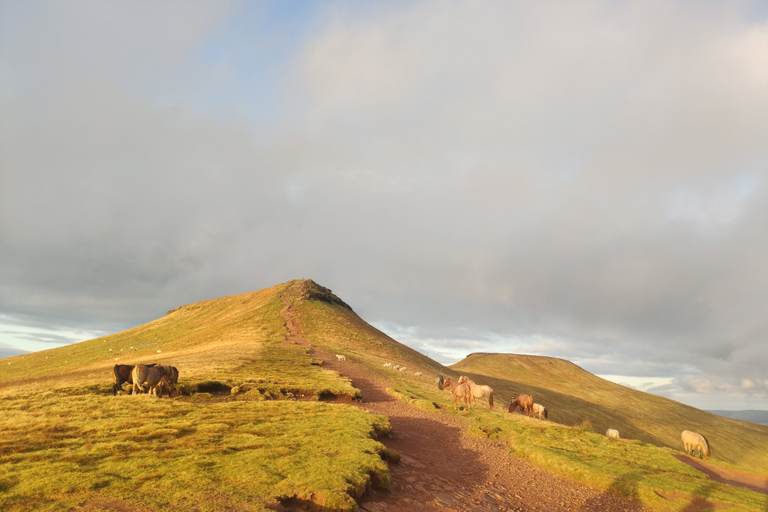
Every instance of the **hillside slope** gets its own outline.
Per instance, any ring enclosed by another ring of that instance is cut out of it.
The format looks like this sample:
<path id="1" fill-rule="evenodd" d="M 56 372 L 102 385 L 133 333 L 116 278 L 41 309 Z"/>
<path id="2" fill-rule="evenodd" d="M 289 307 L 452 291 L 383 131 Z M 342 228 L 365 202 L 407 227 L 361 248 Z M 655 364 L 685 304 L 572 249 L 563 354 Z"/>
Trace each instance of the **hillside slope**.
<path id="1" fill-rule="evenodd" d="M 330 511 L 355 511 L 355 498 L 373 485 L 387 488 L 389 480 L 385 447 L 373 438 L 389 431 L 389 420 L 346 404 L 322 402 L 337 397 L 359 397 L 359 393 L 343 375 L 323 367 L 306 346 L 288 343 L 282 311 L 284 294 L 296 285 L 294 281 L 256 292 L 206 301 L 177 308 L 157 320 L 120 333 L 64 347 L 6 359 L 0 369 L 0 510 L 34 511 L 63 510 L 192 510 L 264 512 L 289 508 L 322 507 Z M 112 369 L 115 364 L 151 363 L 176 365 L 182 392 L 171 399 L 148 396 L 112 396 Z"/>
<path id="2" fill-rule="evenodd" d="M 768 426 L 721 417 L 668 399 L 636 390 L 601 379 L 566 360 L 548 357 L 507 354 L 486 354 L 476 353 L 455 364 L 450 368 L 469 376 L 478 382 L 491 385 L 499 397 L 499 403 L 508 405 L 515 396 L 525 392 L 533 395 L 535 402 L 547 405 L 550 421 L 572 426 L 589 419 L 597 432 L 604 432 L 609 428 L 618 429 L 622 437 L 678 450 L 682 449 L 680 434 L 682 430 L 692 430 L 705 434 L 711 446 L 713 459 L 761 472 L 768 472 Z"/>

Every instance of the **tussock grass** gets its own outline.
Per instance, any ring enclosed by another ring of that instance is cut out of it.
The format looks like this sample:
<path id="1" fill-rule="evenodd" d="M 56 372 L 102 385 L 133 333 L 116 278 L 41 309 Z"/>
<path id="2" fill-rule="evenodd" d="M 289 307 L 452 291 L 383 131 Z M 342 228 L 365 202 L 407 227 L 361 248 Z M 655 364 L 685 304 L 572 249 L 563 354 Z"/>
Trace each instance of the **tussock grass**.
<path id="1" fill-rule="evenodd" d="M 160 400 L 148 396 L 114 397 L 45 393 L 0 397 L 0 432 L 0 510 L 67 510 L 94 499 L 108 499 L 150 508 L 166 506 L 204 510 L 266 510 L 265 506 L 286 500 L 313 502 L 333 510 L 354 510 L 353 496 L 359 496 L 371 484 L 386 488 L 390 479 L 385 461 L 386 448 L 373 438 L 390 430 L 388 420 L 345 405 L 298 401 L 196 403 L 183 400 Z"/>
<path id="2" fill-rule="evenodd" d="M 758 471 L 768 466 L 768 450 L 763 427 L 710 415 L 668 400 L 624 388 L 595 377 L 568 362 L 547 358 L 475 355 L 448 369 L 372 328 L 329 291 L 309 281 L 294 281 L 265 290 L 184 306 L 155 321 L 125 332 L 58 349 L 5 359 L 0 372 L 0 510 L 156 510 L 159 505 L 174 509 L 263 511 L 281 502 L 300 508 L 308 503 L 326 510 L 354 510 L 354 500 L 368 485 L 388 486 L 389 478 L 383 458 L 397 458 L 372 438 L 389 429 L 386 419 L 348 406 L 307 401 L 337 395 L 359 396 L 348 380 L 322 367 L 306 348 L 284 343 L 287 332 L 279 311 L 289 305 L 304 336 L 314 344 L 369 366 L 371 374 L 389 377 L 392 395 L 422 408 L 467 417 L 473 434 L 505 441 L 516 455 L 554 472 L 595 487 L 636 499 L 654 510 L 682 511 L 697 500 L 731 510 L 763 510 L 766 500 L 764 495 L 715 483 L 670 455 L 678 449 L 681 428 L 696 429 L 709 437 L 715 460 Z M 177 366 L 186 395 L 164 400 L 145 396 L 111 396 L 111 367 L 116 363 L 155 362 Z M 455 411 L 450 393 L 436 389 L 433 377 L 439 373 L 453 378 L 463 374 L 495 389 L 496 410 L 488 411 L 481 399 L 472 411 Z M 550 421 L 544 422 L 504 412 L 512 398 L 525 390 L 550 409 Z M 611 442 L 600 435 L 607 427 L 618 428 L 624 440 Z M 384 361 L 408 366 L 405 374 L 382 369 Z"/>
<path id="3" fill-rule="evenodd" d="M 452 366 L 452 370 L 467 373 L 473 380 L 492 386 L 500 404 L 508 405 L 517 394 L 524 392 L 532 394 L 535 402 L 543 404 L 549 409 L 549 420 L 564 425 L 577 425 L 586 420 L 592 424 L 596 433 L 603 433 L 609 428 L 618 429 L 622 438 L 635 439 L 648 444 L 682 450 L 680 435 L 683 430 L 692 430 L 704 434 L 709 441 L 713 460 L 730 464 L 761 473 L 768 473 L 768 426 L 725 418 L 661 397 L 642 392 L 601 379 L 564 360 L 546 357 L 508 354 L 473 354 L 464 360 Z"/>
<path id="4" fill-rule="evenodd" d="M 302 346 L 284 343 L 287 333 L 280 314 L 286 284 L 250 294 L 234 296 L 176 308 L 154 322 L 117 334 L 66 347 L 9 359 L 0 372 L 0 510 L 54 510 L 119 508 L 137 510 L 156 510 L 158 506 L 194 510 L 266 510 L 281 502 L 301 507 L 305 502 L 329 511 L 355 510 L 354 499 L 370 485 L 388 488 L 387 450 L 373 438 L 389 430 L 388 420 L 346 405 L 319 403 L 313 400 L 338 396 L 360 397 L 349 380 L 325 368 Z M 179 369 L 183 394 L 172 399 L 141 396 L 111 396 L 113 364 L 170 363 Z"/>
<path id="5" fill-rule="evenodd" d="M 525 417 L 524 415 L 472 410 L 473 422 L 469 430 L 474 435 L 499 439 L 507 443 L 512 453 L 539 466 L 571 479 L 638 501 L 652 510 L 667 511 L 688 511 L 692 503 L 706 504 L 736 511 L 749 511 L 762 510 L 768 502 L 765 495 L 712 481 L 705 475 L 678 460 L 671 455 L 676 451 L 635 441 L 609 439 L 601 434 L 591 432 L 580 425 L 571 427 Z"/>
<path id="6" fill-rule="evenodd" d="M 545 357 L 476 354 L 448 369 L 395 342 L 366 324 L 352 312 L 319 298 L 295 304 L 294 309 L 306 336 L 316 343 L 368 365 L 372 373 L 389 376 L 391 383 L 388 392 L 399 399 L 424 409 L 463 416 L 472 422 L 471 433 L 480 436 L 494 438 L 507 443 L 516 455 L 560 475 L 606 491 L 634 499 L 653 510 L 678 511 L 690 510 L 692 506 L 716 506 L 729 510 L 764 510 L 766 503 L 765 495 L 711 481 L 708 477 L 674 458 L 671 453 L 681 453 L 680 433 L 682 425 L 691 425 L 703 432 L 719 431 L 710 437 L 723 444 L 723 457 L 713 456 L 719 462 L 730 461 L 740 468 L 760 470 L 763 457 L 768 456 L 768 441 L 761 437 L 762 427 L 717 417 L 666 399 L 632 390 L 595 377 L 569 362 Z M 482 398 L 471 411 L 456 410 L 449 392 L 438 390 L 433 379 L 436 374 L 453 377 L 464 373 L 477 382 L 492 386 L 495 391 L 495 409 L 489 412 Z M 550 409 L 550 421 L 541 421 L 507 413 L 506 409 L 513 398 L 523 392 L 528 392 Z M 424 378 L 382 370 L 381 365 L 386 360 L 426 372 Z M 609 427 L 619 429 L 624 440 L 607 440 L 602 434 Z M 737 448 L 733 443 L 745 442 Z"/>

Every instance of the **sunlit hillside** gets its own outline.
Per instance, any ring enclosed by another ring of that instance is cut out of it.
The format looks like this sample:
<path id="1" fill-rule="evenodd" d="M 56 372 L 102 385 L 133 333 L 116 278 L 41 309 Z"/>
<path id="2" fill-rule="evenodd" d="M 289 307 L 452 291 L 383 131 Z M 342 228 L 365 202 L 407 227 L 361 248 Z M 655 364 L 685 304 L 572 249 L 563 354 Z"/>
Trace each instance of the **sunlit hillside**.
<path id="1" fill-rule="evenodd" d="M 373 328 L 337 295 L 310 280 L 297 280 L 262 290 L 178 307 L 156 320 L 130 330 L 61 348 L 3 359 L 0 372 L 0 510 L 132 510 L 179 509 L 265 511 L 283 507 L 338 511 L 356 510 L 355 500 L 370 486 L 389 486 L 388 451 L 376 438 L 390 429 L 388 419 L 343 403 L 361 396 L 348 379 L 324 366 L 323 360 L 340 354 L 386 380 L 391 394 L 409 403 L 442 414 L 459 414 L 468 420 L 470 434 L 496 438 L 517 455 L 568 478 L 643 501 L 660 510 L 679 510 L 707 477 L 672 457 L 682 449 L 679 439 L 681 429 L 697 430 L 710 438 L 713 459 L 764 473 L 768 471 L 768 427 L 717 416 L 602 380 L 567 361 L 552 358 L 501 354 L 474 354 L 449 369 Z M 172 398 L 113 394 L 112 369 L 115 364 L 160 363 L 178 367 L 180 388 Z M 455 408 L 448 392 L 436 388 L 437 374 L 454 377 L 464 374 L 495 389 L 496 408 L 489 411 L 482 405 L 469 411 Z M 505 413 L 510 400 L 525 391 L 551 410 L 548 422 Z M 752 493 L 720 484 L 704 487 L 711 496 L 745 511 L 761 501 Z M 627 442 L 611 443 L 601 434 L 609 427 L 618 429 Z M 407 367 L 404 372 L 385 367 L 385 363 Z"/>
<path id="2" fill-rule="evenodd" d="M 281 312 L 286 305 L 286 291 L 304 282 L 291 282 L 264 290 L 178 307 L 159 319 L 127 331 L 65 347 L 2 360 L 0 374 L 0 510 L 154 510 L 160 507 L 182 510 L 226 510 L 263 511 L 304 505 L 342 511 L 357 509 L 354 499 L 370 486 L 388 487 L 387 451 L 374 437 L 389 430 L 388 420 L 342 403 L 318 402 L 338 396 L 357 397 L 359 393 L 344 376 L 324 368 L 307 347 L 286 342 L 286 324 Z M 179 369 L 180 392 L 169 398 L 113 394 L 112 369 L 115 364 L 151 363 L 171 364 Z"/>
<path id="3" fill-rule="evenodd" d="M 733 464 L 761 472 L 768 472 L 768 426 L 721 417 L 668 399 L 622 386 L 597 377 L 566 360 L 548 357 L 507 354 L 494 354 L 476 353 L 453 365 L 451 369 L 471 376 L 477 381 L 492 385 L 507 406 L 519 393 L 530 393 L 535 400 L 549 408 L 549 420 L 567 425 L 576 425 L 588 419 L 598 432 L 604 432 L 609 428 L 617 429 L 623 438 L 638 440 L 655 445 L 682 449 L 681 430 L 691 430 L 703 433 L 711 444 L 713 459 Z"/>

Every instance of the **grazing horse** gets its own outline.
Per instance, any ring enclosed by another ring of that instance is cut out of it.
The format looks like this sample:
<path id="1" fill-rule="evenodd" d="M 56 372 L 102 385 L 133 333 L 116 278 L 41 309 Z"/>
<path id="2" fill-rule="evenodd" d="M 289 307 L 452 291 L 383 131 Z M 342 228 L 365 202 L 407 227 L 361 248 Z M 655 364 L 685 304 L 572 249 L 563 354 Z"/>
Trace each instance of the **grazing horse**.
<path id="1" fill-rule="evenodd" d="M 608 428 L 606 432 L 606 437 L 610 438 L 611 439 L 620 439 L 619 433 L 616 429 Z"/>
<path id="2" fill-rule="evenodd" d="M 113 394 L 116 395 L 118 390 L 122 391 L 122 387 L 124 383 L 133 384 L 132 376 L 131 375 L 135 365 L 115 365 L 113 369 L 113 377 L 114 383 L 113 390 Z M 151 367 L 155 366 L 154 363 L 144 366 Z"/>
<path id="3" fill-rule="evenodd" d="M 464 399 L 465 407 L 469 410 L 471 410 L 471 395 L 469 386 L 466 384 L 461 384 L 448 378 L 444 378 L 440 375 L 437 376 L 437 382 L 439 389 L 443 390 L 447 388 L 450 388 L 454 401 L 454 406 L 460 408 L 461 406 L 461 400 Z"/>
<path id="4" fill-rule="evenodd" d="M 708 459 L 710 459 L 710 450 L 708 442 L 704 436 L 698 433 L 686 430 L 684 430 L 681 435 L 682 440 L 684 444 L 685 453 L 692 455 L 698 450 L 699 454 L 699 458 L 703 458 L 702 455 Z"/>
<path id="5" fill-rule="evenodd" d="M 480 385 L 476 384 L 465 376 L 460 376 L 458 383 L 461 384 L 465 384 L 469 385 L 471 396 L 472 404 L 475 405 L 475 398 L 486 398 L 489 410 L 493 408 L 493 389 L 486 385 Z"/>
<path id="6" fill-rule="evenodd" d="M 171 397 L 173 393 L 177 388 L 177 384 L 179 375 L 178 368 L 171 366 L 166 366 L 166 375 L 167 379 L 163 379 L 160 386 L 158 386 L 159 390 L 159 397 L 163 396 L 164 389 L 167 387 L 168 389 L 168 396 Z"/>
<path id="7" fill-rule="evenodd" d="M 173 371 L 171 366 L 155 366 L 151 367 L 144 365 L 137 365 L 133 370 L 131 375 L 133 383 L 133 394 L 136 394 L 141 387 L 145 385 L 148 387 L 148 393 L 157 395 L 157 387 L 168 384 L 173 377 Z M 162 386 L 161 391 L 162 394 Z"/>
<path id="8" fill-rule="evenodd" d="M 540 404 L 534 403 L 532 407 L 533 412 L 534 416 L 538 418 L 539 419 L 547 419 L 548 417 L 548 412 L 546 407 Z"/>
<path id="9" fill-rule="evenodd" d="M 510 405 L 508 411 L 510 413 L 514 413 L 518 406 L 526 416 L 531 416 L 533 412 L 533 397 L 529 394 L 522 394 L 515 398 Z"/>

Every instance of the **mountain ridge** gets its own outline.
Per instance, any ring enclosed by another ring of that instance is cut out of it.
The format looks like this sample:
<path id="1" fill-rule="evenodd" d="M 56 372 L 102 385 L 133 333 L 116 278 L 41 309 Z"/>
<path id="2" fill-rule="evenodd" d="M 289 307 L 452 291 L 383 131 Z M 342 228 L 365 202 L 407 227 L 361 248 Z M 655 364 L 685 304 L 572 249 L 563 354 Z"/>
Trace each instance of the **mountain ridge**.
<path id="1" fill-rule="evenodd" d="M 682 447 L 679 435 L 683 429 L 700 431 L 712 440 L 714 458 L 768 473 L 768 427 L 722 417 L 660 397 L 612 383 L 587 372 L 570 361 L 546 356 L 485 353 L 474 353 L 453 365 L 445 366 L 392 338 L 369 324 L 329 289 L 309 280 L 294 280 L 254 292 L 222 297 L 177 307 L 158 319 L 122 332 L 60 348 L 13 357 L 0 367 L 0 389 L 17 384 L 59 387 L 66 385 L 107 386 L 113 364 L 149 362 L 172 363 L 180 368 L 182 380 L 193 384 L 216 380 L 233 388 L 267 374 L 275 382 L 268 392 L 279 397 L 281 390 L 291 390 L 286 378 L 265 362 L 276 346 L 286 340 L 288 331 L 280 312 L 289 308 L 305 338 L 311 343 L 365 362 L 375 372 L 384 372 L 383 364 L 389 362 L 408 368 L 395 376 L 409 389 L 436 389 L 431 380 L 437 374 L 454 377 L 464 373 L 477 382 L 494 387 L 497 406 L 505 408 L 518 393 L 529 392 L 550 410 L 550 421 L 570 426 L 589 421 L 597 432 L 616 427 L 623 437 L 678 450 Z M 72 368 L 66 382 L 60 379 L 62 368 Z M 296 356 L 310 360 L 301 347 L 295 347 Z M 290 372 L 290 364 L 281 363 L 280 372 Z M 416 377 L 415 372 L 422 372 L 425 377 Z"/>

